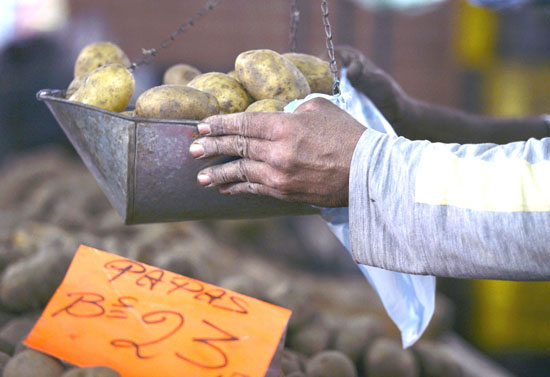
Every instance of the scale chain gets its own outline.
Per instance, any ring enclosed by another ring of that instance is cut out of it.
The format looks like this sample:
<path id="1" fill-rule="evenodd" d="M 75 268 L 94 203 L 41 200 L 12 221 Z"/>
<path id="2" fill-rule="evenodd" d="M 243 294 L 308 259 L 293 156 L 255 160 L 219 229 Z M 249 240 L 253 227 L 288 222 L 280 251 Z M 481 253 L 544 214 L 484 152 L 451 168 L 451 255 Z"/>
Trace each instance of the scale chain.
<path id="1" fill-rule="evenodd" d="M 296 52 L 297 46 L 297 31 L 300 14 L 298 7 L 298 0 L 291 0 L 290 23 L 290 52 Z"/>
<path id="2" fill-rule="evenodd" d="M 130 71 L 134 71 L 138 66 L 145 64 L 149 64 L 156 56 L 161 50 L 170 47 L 175 40 L 178 36 L 194 26 L 197 21 L 220 4 L 222 0 L 211 0 L 206 3 L 204 7 L 195 14 L 185 23 L 180 25 L 177 30 L 173 32 L 170 36 L 162 41 L 160 47 L 156 48 L 146 49 L 142 48 L 142 56 L 140 60 L 136 62 L 131 63 L 130 67 Z"/>
<path id="3" fill-rule="evenodd" d="M 326 46 L 328 53 L 330 68 L 332 74 L 334 79 L 334 84 L 332 90 L 332 94 L 336 95 L 340 93 L 340 82 L 339 78 L 337 65 L 334 48 L 332 32 L 331 25 L 329 21 L 328 0 L 322 0 L 321 5 L 322 15 L 323 19 L 323 23 L 326 37 Z"/>

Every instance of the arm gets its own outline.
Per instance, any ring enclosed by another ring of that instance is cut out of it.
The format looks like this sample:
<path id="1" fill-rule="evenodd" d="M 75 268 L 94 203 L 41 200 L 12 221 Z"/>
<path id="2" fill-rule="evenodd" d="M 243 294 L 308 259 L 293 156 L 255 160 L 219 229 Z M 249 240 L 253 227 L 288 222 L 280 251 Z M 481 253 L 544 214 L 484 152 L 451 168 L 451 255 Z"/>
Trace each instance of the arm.
<path id="1" fill-rule="evenodd" d="M 349 196 L 351 244 L 355 260 L 360 263 L 408 273 L 465 278 L 480 278 L 518 280 L 540 280 L 550 278 L 550 138 L 501 145 L 491 144 L 466 145 L 434 143 L 396 138 L 367 129 L 358 142 L 352 159 Z"/>
<path id="2" fill-rule="evenodd" d="M 353 85 L 367 95 L 380 110 L 398 134 L 413 140 L 429 140 L 435 142 L 462 143 L 476 143 L 489 142 L 502 144 L 514 141 L 526 140 L 532 137 L 539 138 L 550 136 L 550 128 L 546 125 L 542 117 L 516 118 L 496 118 L 473 115 L 441 106 L 433 105 L 411 98 L 403 90 L 389 75 L 376 66 L 358 51 L 349 47 L 341 47 L 336 50 L 341 64 L 348 67 L 348 77 Z"/>
<path id="3" fill-rule="evenodd" d="M 403 272 L 441 276 L 529 280 L 550 279 L 550 138 L 500 145 L 492 144 L 464 145 L 435 143 L 397 138 L 364 128 L 348 114 L 324 99 L 316 98 L 301 105 L 294 114 L 280 113 L 243 113 L 213 116 L 199 124 L 200 138 L 191 145 L 190 152 L 196 158 L 206 158 L 222 154 L 244 157 L 224 164 L 206 168 L 197 175 L 202 186 L 216 187 L 224 194 L 252 193 L 327 207 L 350 205 L 350 239 L 355 260 L 360 263 Z"/>
<path id="4" fill-rule="evenodd" d="M 490 143 L 505 144 L 510 142 L 527 140 L 531 138 L 542 138 L 550 136 L 550 128 L 543 117 L 511 118 L 500 118 L 481 116 L 470 114 L 457 110 L 431 104 L 408 98 L 405 114 L 398 126 L 397 133 L 412 140 L 429 140 L 435 142 L 458 143 L 464 144 L 473 143 Z"/>

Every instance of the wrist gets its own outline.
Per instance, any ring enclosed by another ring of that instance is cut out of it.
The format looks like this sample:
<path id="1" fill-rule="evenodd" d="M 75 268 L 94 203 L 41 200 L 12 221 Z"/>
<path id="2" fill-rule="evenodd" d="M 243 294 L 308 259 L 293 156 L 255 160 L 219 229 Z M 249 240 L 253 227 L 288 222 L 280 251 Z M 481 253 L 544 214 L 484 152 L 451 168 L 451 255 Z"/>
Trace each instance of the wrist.
<path id="1" fill-rule="evenodd" d="M 390 123 L 399 136 L 404 136 L 411 139 L 414 139 L 417 132 L 417 123 L 414 119 L 418 119 L 421 106 L 419 102 L 413 98 L 405 94 L 403 94 L 397 102 L 398 104 L 395 118 Z"/>

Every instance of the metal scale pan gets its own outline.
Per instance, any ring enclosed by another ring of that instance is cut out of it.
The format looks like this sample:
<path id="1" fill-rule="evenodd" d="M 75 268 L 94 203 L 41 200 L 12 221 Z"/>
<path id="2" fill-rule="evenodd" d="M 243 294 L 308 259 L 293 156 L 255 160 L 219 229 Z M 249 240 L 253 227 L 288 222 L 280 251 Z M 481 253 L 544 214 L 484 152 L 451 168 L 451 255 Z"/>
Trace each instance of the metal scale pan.
<path id="1" fill-rule="evenodd" d="M 205 189 L 196 182 L 197 173 L 207 166 L 226 162 L 231 158 L 220 158 L 205 160 L 195 160 L 188 151 L 190 146 L 197 134 L 197 120 L 170 120 L 137 118 L 66 100 L 63 91 L 46 89 L 37 93 L 37 99 L 45 102 L 81 158 L 126 224 L 131 224 L 193 220 L 252 218 L 286 215 L 314 214 L 318 212 L 314 207 L 304 204 L 287 202 L 263 196 L 247 195 L 228 196 L 219 194 L 216 189 Z"/>

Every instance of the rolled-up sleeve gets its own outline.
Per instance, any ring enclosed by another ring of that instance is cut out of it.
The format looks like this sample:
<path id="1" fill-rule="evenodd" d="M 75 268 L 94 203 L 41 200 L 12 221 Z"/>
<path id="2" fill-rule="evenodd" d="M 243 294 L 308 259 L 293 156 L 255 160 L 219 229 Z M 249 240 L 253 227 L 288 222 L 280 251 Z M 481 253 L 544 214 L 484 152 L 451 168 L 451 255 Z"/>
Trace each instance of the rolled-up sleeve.
<path id="1" fill-rule="evenodd" d="M 401 272 L 463 278 L 477 278 L 519 280 L 546 280 L 550 278 L 550 138 L 536 139 L 503 145 L 489 144 L 461 145 L 413 141 L 380 133 L 369 129 L 364 132 L 355 149 L 350 172 L 349 203 L 351 248 L 354 258 L 359 263 Z"/>

